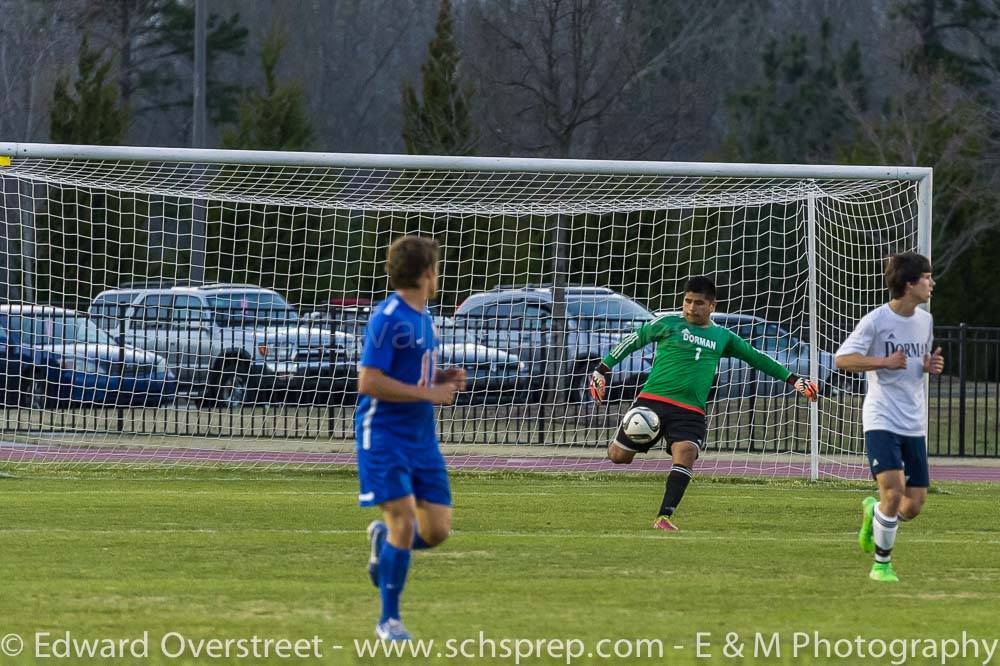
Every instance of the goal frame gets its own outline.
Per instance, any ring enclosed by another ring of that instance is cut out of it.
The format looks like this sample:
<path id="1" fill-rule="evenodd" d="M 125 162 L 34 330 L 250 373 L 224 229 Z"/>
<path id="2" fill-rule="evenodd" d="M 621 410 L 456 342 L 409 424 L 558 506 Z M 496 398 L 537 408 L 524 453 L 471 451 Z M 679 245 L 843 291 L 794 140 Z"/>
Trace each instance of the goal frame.
<path id="1" fill-rule="evenodd" d="M 234 150 L 0 142 L 0 176 L 11 159 L 51 159 L 137 162 L 150 161 L 209 164 L 402 170 L 517 172 L 681 177 L 873 180 L 912 181 L 917 185 L 917 249 L 926 256 L 931 257 L 933 170 L 928 167 L 676 162 L 451 156 Z M 810 194 L 806 200 L 807 228 L 807 258 L 809 270 L 808 313 L 811 331 L 817 331 L 816 256 L 816 195 Z M 810 406 L 810 479 L 819 479 L 819 410 L 813 402 Z M 814 380 L 818 362 L 818 345 L 810 344 L 810 367 Z M 557 295 L 560 279 L 557 273 L 553 297 L 555 303 L 563 302 Z"/>

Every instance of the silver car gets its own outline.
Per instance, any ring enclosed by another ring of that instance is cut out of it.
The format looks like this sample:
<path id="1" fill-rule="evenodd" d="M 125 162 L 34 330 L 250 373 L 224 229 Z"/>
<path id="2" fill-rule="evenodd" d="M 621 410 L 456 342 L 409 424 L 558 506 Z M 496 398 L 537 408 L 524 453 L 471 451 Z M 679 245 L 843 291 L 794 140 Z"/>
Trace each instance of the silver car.
<path id="1" fill-rule="evenodd" d="M 275 291 L 251 285 L 213 284 L 208 285 L 106 290 L 95 298 L 88 312 L 111 336 L 123 337 L 125 344 L 162 355 L 189 393 L 198 395 L 203 403 L 237 406 L 250 403 L 337 401 L 336 395 L 343 393 L 355 379 L 354 361 L 355 337 L 332 332 L 301 322 L 297 311 Z"/>

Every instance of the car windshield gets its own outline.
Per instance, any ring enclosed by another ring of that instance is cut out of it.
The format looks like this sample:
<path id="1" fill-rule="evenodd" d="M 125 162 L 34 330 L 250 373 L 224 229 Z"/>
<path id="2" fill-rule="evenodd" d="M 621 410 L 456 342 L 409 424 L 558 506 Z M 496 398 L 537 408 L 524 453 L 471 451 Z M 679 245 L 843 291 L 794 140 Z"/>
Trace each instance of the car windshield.
<path id="1" fill-rule="evenodd" d="M 631 329 L 646 321 L 652 320 L 653 316 L 648 310 L 637 303 L 622 296 L 609 296 L 605 297 L 572 299 L 567 302 L 567 317 L 578 320 L 580 328 L 584 330 Z"/>
<path id="2" fill-rule="evenodd" d="M 365 329 L 367 325 L 370 313 L 367 311 L 353 312 L 355 311 L 338 312 L 333 319 L 335 325 L 338 330 L 351 335 L 359 336 L 364 335 Z"/>
<path id="3" fill-rule="evenodd" d="M 55 314 L 50 316 L 29 315 L 25 316 L 12 316 L 10 323 L 12 329 L 20 331 L 24 345 L 37 347 L 79 343 L 92 343 L 106 345 L 116 345 L 115 339 L 98 328 L 96 324 L 85 317 L 74 315 L 61 315 Z"/>
<path id="4" fill-rule="evenodd" d="M 299 316 L 295 309 L 278 295 L 264 292 L 247 292 L 209 296 L 209 305 L 214 311 L 216 322 L 220 327 L 254 326 L 280 325 L 299 321 Z"/>
<path id="5" fill-rule="evenodd" d="M 753 323 L 724 321 L 720 322 L 741 337 L 748 341 L 757 349 L 767 352 L 783 352 L 793 348 L 799 344 L 799 340 L 785 329 L 777 324 L 769 322 L 757 322 Z"/>
<path id="6" fill-rule="evenodd" d="M 453 325 L 439 326 L 437 329 L 439 335 L 440 343 L 445 344 L 460 345 L 477 342 L 474 331 L 470 331 L 463 325 Z"/>

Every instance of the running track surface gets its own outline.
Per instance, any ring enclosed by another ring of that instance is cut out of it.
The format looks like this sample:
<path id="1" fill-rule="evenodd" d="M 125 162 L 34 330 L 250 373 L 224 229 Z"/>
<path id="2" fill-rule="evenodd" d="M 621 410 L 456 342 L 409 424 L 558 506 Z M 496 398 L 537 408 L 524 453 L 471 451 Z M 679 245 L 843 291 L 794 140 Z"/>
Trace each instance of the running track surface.
<path id="1" fill-rule="evenodd" d="M 214 450 L 181 448 L 48 446 L 7 442 L 0 442 L 0 463 L 21 463 L 176 464 L 245 464 L 342 466 L 353 465 L 355 458 L 353 453 L 324 453 Z M 521 457 L 472 454 L 448 456 L 449 468 L 506 471 L 634 472 L 665 472 L 670 469 L 671 461 L 663 459 L 637 459 L 630 465 L 615 465 L 606 460 L 564 456 L 543 456 Z M 764 458 L 739 461 L 717 460 L 708 457 L 698 463 L 698 473 L 702 475 L 735 476 L 809 477 L 809 462 L 786 462 L 770 461 Z M 936 464 L 931 460 L 931 478 L 944 481 L 1000 482 L 1000 466 L 988 466 Z M 865 469 L 858 465 L 824 462 L 820 466 L 820 477 L 868 479 Z"/>

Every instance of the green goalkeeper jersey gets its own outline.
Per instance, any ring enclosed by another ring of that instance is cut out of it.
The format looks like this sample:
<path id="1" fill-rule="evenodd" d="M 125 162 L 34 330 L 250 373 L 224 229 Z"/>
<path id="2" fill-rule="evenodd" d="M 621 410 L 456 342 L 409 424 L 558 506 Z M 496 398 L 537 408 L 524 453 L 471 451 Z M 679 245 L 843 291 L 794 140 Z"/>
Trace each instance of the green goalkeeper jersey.
<path id="1" fill-rule="evenodd" d="M 737 358 L 773 377 L 786 382 L 791 372 L 770 357 L 754 349 L 749 343 L 726 328 L 712 323 L 703 327 L 690 324 L 681 316 L 666 315 L 645 323 L 634 332 L 624 337 L 602 360 L 605 365 L 612 368 L 633 352 L 655 342 L 657 346 L 651 371 L 640 396 L 663 400 L 704 413 L 707 400 L 720 360 L 724 356 Z"/>

